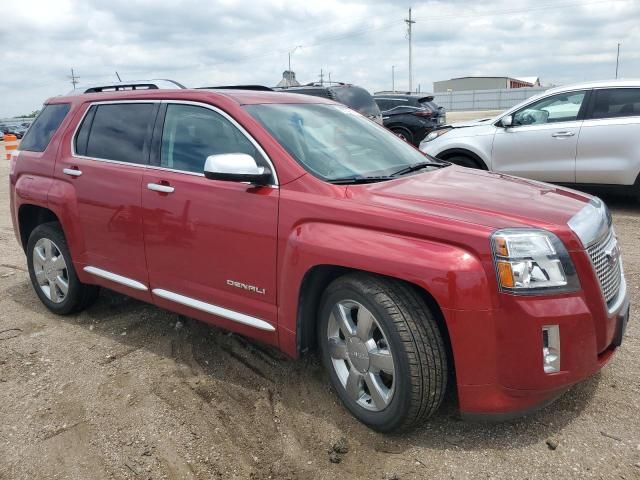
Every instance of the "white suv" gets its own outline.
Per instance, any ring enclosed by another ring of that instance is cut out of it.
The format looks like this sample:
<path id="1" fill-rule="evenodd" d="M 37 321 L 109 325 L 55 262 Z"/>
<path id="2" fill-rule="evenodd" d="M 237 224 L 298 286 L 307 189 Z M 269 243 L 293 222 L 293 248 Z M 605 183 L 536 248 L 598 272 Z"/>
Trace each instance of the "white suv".
<path id="1" fill-rule="evenodd" d="M 420 149 L 429 154 L 464 166 L 486 169 L 543 181 L 575 186 L 583 185 L 598 186 L 622 186 L 640 197 L 640 81 L 622 81 L 593 82 L 553 88 L 516 106 L 496 117 L 448 125 L 432 131 L 420 144 Z"/>

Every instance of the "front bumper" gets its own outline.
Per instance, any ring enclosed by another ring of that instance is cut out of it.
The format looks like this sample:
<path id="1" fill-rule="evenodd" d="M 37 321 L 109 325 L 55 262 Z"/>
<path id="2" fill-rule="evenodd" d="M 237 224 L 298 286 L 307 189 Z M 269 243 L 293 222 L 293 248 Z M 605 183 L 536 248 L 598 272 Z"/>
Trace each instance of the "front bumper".
<path id="1" fill-rule="evenodd" d="M 559 297 L 528 297 L 506 296 L 500 309 L 480 312 L 449 311 L 444 314 L 452 316 L 448 320 L 454 353 L 460 411 L 466 418 L 506 420 L 529 413 L 549 404 L 571 386 L 597 373 L 612 357 L 617 347 L 621 344 L 630 309 L 626 285 L 613 311 L 594 309 L 593 303 L 583 291 Z M 561 358 L 559 372 L 545 373 L 543 365 L 543 326 L 558 325 L 560 334 Z"/>

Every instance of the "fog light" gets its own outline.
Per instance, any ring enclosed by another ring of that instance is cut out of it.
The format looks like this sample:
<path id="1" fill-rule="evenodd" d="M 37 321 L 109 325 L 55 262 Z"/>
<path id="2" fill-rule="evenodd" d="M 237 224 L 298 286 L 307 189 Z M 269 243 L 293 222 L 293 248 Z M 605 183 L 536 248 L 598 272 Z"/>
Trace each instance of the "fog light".
<path id="1" fill-rule="evenodd" d="M 552 325 L 550 326 L 543 326 L 542 331 L 543 347 L 542 351 L 543 355 L 543 364 L 544 372 L 548 374 L 560 371 L 560 344 L 559 325 Z"/>

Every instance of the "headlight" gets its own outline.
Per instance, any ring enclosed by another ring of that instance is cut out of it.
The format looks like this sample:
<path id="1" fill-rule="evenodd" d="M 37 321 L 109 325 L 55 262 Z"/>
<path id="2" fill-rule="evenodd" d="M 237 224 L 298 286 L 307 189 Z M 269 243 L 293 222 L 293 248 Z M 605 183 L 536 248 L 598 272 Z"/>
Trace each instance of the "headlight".
<path id="1" fill-rule="evenodd" d="M 515 228 L 495 231 L 491 239 L 494 262 L 498 281 L 501 291 L 519 294 L 537 294 L 565 292 L 579 289 L 579 282 L 572 262 L 562 242 L 553 233 L 538 229 Z"/>
<path id="2" fill-rule="evenodd" d="M 433 130 L 427 135 L 423 141 L 424 142 L 428 142 L 433 140 L 446 133 L 451 130 L 453 129 L 451 128 L 443 128 L 441 129 Z"/>

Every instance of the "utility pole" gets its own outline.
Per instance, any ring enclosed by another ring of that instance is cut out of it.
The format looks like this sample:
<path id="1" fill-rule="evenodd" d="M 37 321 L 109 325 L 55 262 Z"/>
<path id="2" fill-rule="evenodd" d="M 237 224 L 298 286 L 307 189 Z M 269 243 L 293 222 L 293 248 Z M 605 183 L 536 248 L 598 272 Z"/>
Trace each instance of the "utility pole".
<path id="1" fill-rule="evenodd" d="M 71 79 L 72 86 L 73 84 L 73 88 L 75 91 L 76 85 L 80 82 L 77 80 L 81 77 L 76 76 L 74 73 L 74 71 L 72 67 L 71 69 L 71 76 L 69 76 L 67 77 Z"/>
<path id="2" fill-rule="evenodd" d="M 328 82 L 329 84 L 333 83 L 331 81 L 331 72 L 328 72 Z"/>
<path id="3" fill-rule="evenodd" d="M 619 65 L 620 47 L 621 43 L 618 43 L 617 46 L 617 50 L 616 67 L 615 78 L 618 79 L 618 69 Z"/>
<path id="4" fill-rule="evenodd" d="M 395 65 L 392 65 L 392 92 L 395 92 Z"/>
<path id="5" fill-rule="evenodd" d="M 409 52 L 409 90 L 411 93 L 413 87 L 412 82 L 412 24 L 416 23 L 412 18 L 412 10 L 413 9 L 409 8 L 409 18 L 404 20 L 407 24 L 408 28 Z"/>
<path id="6" fill-rule="evenodd" d="M 323 85 L 324 80 L 324 76 L 322 68 L 321 67 L 320 74 L 320 84 Z"/>

